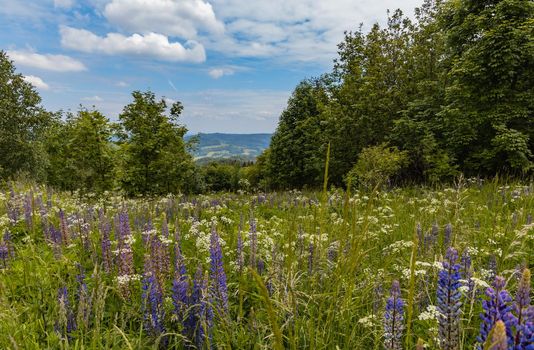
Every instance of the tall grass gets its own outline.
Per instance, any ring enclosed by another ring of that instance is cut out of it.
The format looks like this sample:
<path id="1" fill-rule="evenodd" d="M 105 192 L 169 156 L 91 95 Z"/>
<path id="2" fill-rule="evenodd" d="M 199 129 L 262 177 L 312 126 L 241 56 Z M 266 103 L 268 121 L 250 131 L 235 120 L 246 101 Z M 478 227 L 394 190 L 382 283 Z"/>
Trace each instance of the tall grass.
<path id="1" fill-rule="evenodd" d="M 407 310 L 405 347 L 410 350 L 423 341 L 431 349 L 438 349 L 436 317 L 429 312 L 436 303 L 437 273 L 447 245 L 444 229 L 449 222 L 453 227 L 451 243 L 460 252 L 467 250 L 471 253 L 477 285 L 476 297 L 463 305 L 460 349 L 472 349 L 479 329 L 480 298 L 485 283 L 490 284 L 493 273 L 505 276 L 512 291 L 516 288 L 517 266 L 530 263 L 534 252 L 534 226 L 526 224 L 534 210 L 534 190 L 532 184 L 462 181 L 451 187 L 430 189 L 419 187 L 378 191 L 346 193 L 335 191 L 321 193 L 223 194 L 196 197 L 172 196 L 150 200 L 132 200 L 110 195 L 104 198 L 82 198 L 32 185 L 16 183 L 0 195 L 0 233 L 10 232 L 2 241 L 11 250 L 0 273 L 0 349 L 93 349 L 190 348 L 195 345 L 184 332 L 184 322 L 176 316 L 171 297 L 172 278 L 175 272 L 170 263 L 163 286 L 164 332 L 157 334 L 146 328 L 147 320 L 142 277 L 146 260 L 150 258 L 150 245 L 142 237 L 162 235 L 163 220 L 167 222 L 170 232 L 169 238 L 163 241 L 172 262 L 178 236 L 190 283 L 199 264 L 205 272 L 209 269 L 209 234 L 213 224 L 222 240 L 224 266 L 228 281 L 229 309 L 227 314 L 214 313 L 212 320 L 202 321 L 209 334 L 202 347 L 249 349 L 383 349 L 382 319 L 387 292 L 393 280 L 399 280 Z M 133 266 L 136 277 L 121 287 L 117 277 L 119 260 L 115 253 L 109 273 L 104 267 L 102 250 L 103 224 L 111 223 L 111 250 L 117 250 L 118 232 L 114 217 L 120 212 L 128 212 L 132 236 Z M 66 213 L 70 244 L 52 243 L 50 227 L 60 230 L 59 209 Z M 70 312 L 76 321 L 76 329 L 65 333 L 65 308 L 58 300 L 58 289 L 67 286 Z M 256 261 L 252 263 L 248 219 L 257 223 Z M 238 267 L 237 237 L 242 216 L 245 266 Z M 80 267 L 84 271 L 89 301 L 80 302 Z M 215 302 L 207 298 L 207 307 L 217 311 Z M 189 305 L 186 315 L 196 312 L 196 305 Z"/>

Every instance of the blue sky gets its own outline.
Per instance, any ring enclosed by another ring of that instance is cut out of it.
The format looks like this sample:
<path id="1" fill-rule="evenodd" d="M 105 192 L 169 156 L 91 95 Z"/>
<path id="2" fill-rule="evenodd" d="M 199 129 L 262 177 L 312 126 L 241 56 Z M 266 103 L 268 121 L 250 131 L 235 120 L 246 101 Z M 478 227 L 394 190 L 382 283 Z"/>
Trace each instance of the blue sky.
<path id="1" fill-rule="evenodd" d="M 387 9 L 400 8 L 410 16 L 421 1 L 411 0 L 198 0 L 0 0 L 0 49 L 6 50 L 20 72 L 35 85 L 43 99 L 43 105 L 50 110 L 77 111 L 80 104 L 89 107 L 94 106 L 114 121 L 130 99 L 131 91 L 150 89 L 171 102 L 178 100 L 185 104 L 182 121 L 191 132 L 230 132 L 239 133 L 272 132 L 292 90 L 300 80 L 329 71 L 344 31 L 356 29 L 361 22 L 365 29 L 375 22 L 384 23 Z"/>

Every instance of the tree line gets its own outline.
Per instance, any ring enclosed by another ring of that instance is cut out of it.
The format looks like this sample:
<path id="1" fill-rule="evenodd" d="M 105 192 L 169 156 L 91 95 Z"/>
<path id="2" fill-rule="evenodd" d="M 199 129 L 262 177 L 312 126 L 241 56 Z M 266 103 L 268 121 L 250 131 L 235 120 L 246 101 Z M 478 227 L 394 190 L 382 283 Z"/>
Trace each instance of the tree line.
<path id="1" fill-rule="evenodd" d="M 360 185 L 371 187 L 388 182 L 432 183 L 450 180 L 459 175 L 490 177 L 499 174 L 510 176 L 530 176 L 534 168 L 534 2 L 529 0 L 469 0 L 453 1 L 425 0 L 412 20 L 400 11 L 388 12 L 386 26 L 374 25 L 367 33 L 361 28 L 346 32 L 332 70 L 319 77 L 307 79 L 297 85 L 281 116 L 269 148 L 252 164 L 237 162 L 222 162 L 196 165 L 190 153 L 195 141 L 184 141 L 187 129 L 178 121 L 184 106 L 179 102 L 170 105 L 150 91 L 132 93 L 132 102 L 125 106 L 117 122 L 112 122 L 97 110 L 81 108 L 77 113 L 53 113 L 45 110 L 35 89 L 18 74 L 6 53 L 0 52 L 0 178 L 5 180 L 25 176 L 64 190 L 91 192 L 120 190 L 129 196 L 258 188 L 268 189 L 317 188 L 322 186 L 328 149 L 329 183 L 339 186 Z"/>
<path id="2" fill-rule="evenodd" d="M 361 28 L 345 33 L 345 38 L 338 46 L 338 55 L 332 71 L 319 77 L 304 80 L 295 89 L 282 115 L 270 146 L 258 161 L 260 181 L 274 188 L 318 187 L 322 185 L 327 146 L 331 146 L 329 166 L 330 181 L 337 185 L 346 185 L 350 182 L 371 185 L 379 181 L 436 182 L 449 180 L 460 174 L 488 177 L 497 175 L 522 176 L 532 174 L 534 142 L 534 63 L 534 2 L 526 0 L 474 0 L 446 1 L 426 0 L 415 12 L 415 19 L 410 19 L 399 10 L 388 14 L 386 26 L 376 24 L 365 34 Z"/>

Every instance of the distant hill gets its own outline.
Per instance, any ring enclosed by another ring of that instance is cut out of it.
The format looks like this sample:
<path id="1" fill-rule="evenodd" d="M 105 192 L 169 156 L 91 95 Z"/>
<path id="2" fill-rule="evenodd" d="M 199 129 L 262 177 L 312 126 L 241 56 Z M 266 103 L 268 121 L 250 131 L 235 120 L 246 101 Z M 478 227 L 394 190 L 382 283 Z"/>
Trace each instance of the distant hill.
<path id="1" fill-rule="evenodd" d="M 221 159 L 230 159 L 255 160 L 269 145 L 272 134 L 235 134 L 213 133 L 201 133 L 194 135 L 187 135 L 186 138 L 188 140 L 195 136 L 199 137 L 199 141 L 193 152 L 194 160 Z"/>

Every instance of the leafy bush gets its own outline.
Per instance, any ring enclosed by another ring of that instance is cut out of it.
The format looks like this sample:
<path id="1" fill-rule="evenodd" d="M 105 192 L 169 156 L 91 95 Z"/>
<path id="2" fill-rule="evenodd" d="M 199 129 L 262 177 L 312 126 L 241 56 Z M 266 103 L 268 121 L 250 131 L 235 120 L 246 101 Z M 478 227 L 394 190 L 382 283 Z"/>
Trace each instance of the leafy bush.
<path id="1" fill-rule="evenodd" d="M 403 151 L 399 151 L 396 147 L 391 147 L 386 144 L 368 147 L 362 151 L 357 162 L 347 175 L 345 180 L 348 186 L 358 183 L 366 187 L 371 188 L 379 187 L 385 183 L 389 182 L 390 178 L 398 173 L 402 167 L 406 164 L 408 159 L 407 152 Z"/>

